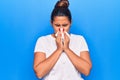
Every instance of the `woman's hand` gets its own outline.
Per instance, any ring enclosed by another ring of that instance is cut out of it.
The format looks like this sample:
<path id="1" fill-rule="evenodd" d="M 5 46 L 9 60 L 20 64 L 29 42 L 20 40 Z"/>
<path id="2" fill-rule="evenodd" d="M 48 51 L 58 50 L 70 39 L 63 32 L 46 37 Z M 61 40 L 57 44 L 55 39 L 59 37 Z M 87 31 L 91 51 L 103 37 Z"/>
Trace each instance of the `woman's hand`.
<path id="1" fill-rule="evenodd" d="M 64 39 L 62 41 L 62 33 L 60 32 L 59 31 L 57 37 L 56 35 L 56 39 L 57 49 L 60 50 L 64 51 L 68 49 L 69 49 L 69 44 L 70 40 L 67 34 L 64 32 Z"/>
<path id="2" fill-rule="evenodd" d="M 66 33 L 64 31 L 64 42 L 63 47 L 64 51 L 68 49 L 69 49 L 69 45 L 70 39 Z"/>
<path id="3" fill-rule="evenodd" d="M 63 51 L 63 45 L 61 37 L 62 37 L 60 32 L 58 32 L 58 35 L 56 37 L 56 41 L 57 49 Z"/>

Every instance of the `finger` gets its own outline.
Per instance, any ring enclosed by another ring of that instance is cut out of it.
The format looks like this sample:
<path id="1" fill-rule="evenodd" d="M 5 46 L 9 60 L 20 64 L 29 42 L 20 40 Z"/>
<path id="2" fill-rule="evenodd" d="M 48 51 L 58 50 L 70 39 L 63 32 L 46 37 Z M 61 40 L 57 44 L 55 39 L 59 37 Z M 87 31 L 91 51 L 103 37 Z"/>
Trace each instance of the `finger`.
<path id="1" fill-rule="evenodd" d="M 61 36 L 59 32 L 58 35 L 56 38 L 56 39 L 59 44 L 62 40 L 61 41 Z"/>
<path id="2" fill-rule="evenodd" d="M 56 32 L 55 35 L 56 38 L 58 36 L 58 32 Z"/>
<path id="3" fill-rule="evenodd" d="M 70 39 L 70 37 L 69 33 L 65 32 L 65 36 L 66 34 Z"/>
<path id="4" fill-rule="evenodd" d="M 64 32 L 64 36 L 66 40 L 67 39 L 69 38 L 67 34 Z"/>
<path id="5" fill-rule="evenodd" d="M 61 32 L 59 30 L 58 35 L 58 37 L 61 37 Z"/>

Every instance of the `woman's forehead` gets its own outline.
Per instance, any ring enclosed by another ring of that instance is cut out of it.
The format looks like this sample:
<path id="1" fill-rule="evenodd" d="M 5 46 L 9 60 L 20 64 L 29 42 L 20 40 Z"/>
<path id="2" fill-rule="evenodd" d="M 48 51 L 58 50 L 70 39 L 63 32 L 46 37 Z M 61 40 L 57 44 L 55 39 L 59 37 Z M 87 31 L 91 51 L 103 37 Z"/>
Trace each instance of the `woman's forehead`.
<path id="1" fill-rule="evenodd" d="M 52 22 L 69 22 L 69 21 L 68 17 L 64 16 L 56 16 L 55 18 L 54 16 L 54 21 Z"/>

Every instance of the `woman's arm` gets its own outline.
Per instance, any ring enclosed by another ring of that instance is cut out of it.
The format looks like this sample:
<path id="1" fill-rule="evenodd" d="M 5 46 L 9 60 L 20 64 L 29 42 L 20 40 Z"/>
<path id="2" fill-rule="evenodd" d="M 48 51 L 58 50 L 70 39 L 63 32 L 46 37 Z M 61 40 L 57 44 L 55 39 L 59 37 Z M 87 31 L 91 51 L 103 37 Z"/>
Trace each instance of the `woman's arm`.
<path id="1" fill-rule="evenodd" d="M 69 41 L 70 41 L 69 37 L 65 34 L 65 38 L 64 45 L 63 47 L 65 52 L 73 64 L 77 70 L 87 76 L 87 74 L 88 76 L 92 67 L 92 64 L 90 59 L 89 52 L 88 51 L 84 51 L 80 52 L 80 56 L 76 55 L 69 47 Z"/>
<path id="2" fill-rule="evenodd" d="M 92 67 L 92 64 L 90 59 L 89 52 L 88 51 L 84 51 L 80 53 L 80 56 L 76 55 L 71 49 L 68 49 L 64 50 L 71 61 L 78 71 L 82 73 L 87 76 L 87 74 L 88 76 Z"/>
<path id="3" fill-rule="evenodd" d="M 63 47 L 62 42 L 60 36 L 60 34 L 58 34 L 58 36 L 56 38 L 56 43 L 57 49 L 51 54 L 53 55 L 50 55 L 47 59 L 45 53 L 40 52 L 36 52 L 34 58 L 34 69 L 36 73 L 37 77 L 41 78 L 46 75 L 46 74 L 50 72 L 50 71 L 56 63 L 60 56 L 63 50 L 62 45 Z"/>
<path id="4" fill-rule="evenodd" d="M 61 50 L 55 50 L 57 51 L 53 52 L 53 54 L 47 58 L 46 57 L 45 53 L 40 52 L 36 52 L 34 56 L 34 70 L 36 73 L 37 77 L 41 78 L 46 75 L 46 74 L 50 72 L 50 71 L 53 67 L 57 61 L 61 53 Z"/>

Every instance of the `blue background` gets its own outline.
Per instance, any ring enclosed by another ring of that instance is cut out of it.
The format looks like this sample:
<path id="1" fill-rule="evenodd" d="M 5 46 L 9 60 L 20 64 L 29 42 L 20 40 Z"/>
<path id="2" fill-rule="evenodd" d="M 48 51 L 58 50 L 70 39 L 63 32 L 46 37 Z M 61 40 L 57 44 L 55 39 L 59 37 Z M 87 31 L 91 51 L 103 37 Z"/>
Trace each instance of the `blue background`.
<path id="1" fill-rule="evenodd" d="M 50 15 L 53 8 L 57 0 L 0 0 L 0 80 L 37 80 L 37 79 L 33 70 L 34 49 L 36 41 L 37 40 L 39 36 L 50 34 L 53 32 L 52 26 L 50 24 Z M 89 46 L 91 59 L 93 64 L 93 66 L 90 75 L 86 77 L 83 74 L 83 77 L 87 80 L 119 80 L 120 74 L 119 76 L 120 70 L 120 61 L 119 63 L 120 57 L 119 59 L 120 53 L 120 0 L 69 0 L 70 2 L 70 8 L 73 18 L 72 22 L 71 32 L 76 34 L 80 34 L 84 36 Z"/>

